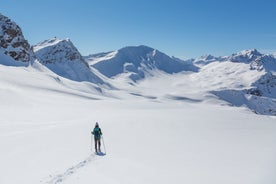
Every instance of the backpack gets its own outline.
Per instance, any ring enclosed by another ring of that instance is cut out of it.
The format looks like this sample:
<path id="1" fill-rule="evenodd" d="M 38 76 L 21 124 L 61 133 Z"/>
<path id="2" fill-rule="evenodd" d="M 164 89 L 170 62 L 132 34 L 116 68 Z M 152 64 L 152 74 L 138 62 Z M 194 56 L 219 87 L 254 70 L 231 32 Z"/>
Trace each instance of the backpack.
<path id="1" fill-rule="evenodd" d="M 93 133 L 95 137 L 95 138 L 100 139 L 101 133 L 101 131 L 99 127 L 95 127 L 93 131 Z"/>

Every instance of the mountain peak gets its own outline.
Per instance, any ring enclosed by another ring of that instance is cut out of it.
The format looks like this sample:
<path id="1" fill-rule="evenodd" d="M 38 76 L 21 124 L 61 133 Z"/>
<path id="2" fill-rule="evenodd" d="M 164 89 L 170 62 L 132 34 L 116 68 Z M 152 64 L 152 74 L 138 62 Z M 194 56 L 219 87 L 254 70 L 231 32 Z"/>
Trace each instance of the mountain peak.
<path id="1" fill-rule="evenodd" d="M 250 63 L 255 61 L 259 58 L 263 56 L 264 55 L 260 53 L 260 52 L 255 49 L 252 49 L 248 50 L 244 50 L 232 55 L 228 57 L 229 60 L 233 62 L 237 62 Z"/>
<path id="2" fill-rule="evenodd" d="M 69 38 L 64 39 L 56 38 L 58 37 L 55 37 L 48 39 L 41 42 L 33 46 L 34 48 L 34 50 L 35 52 L 46 47 L 51 47 L 62 43 L 63 44 L 69 44 L 71 45 L 72 43 Z"/>
<path id="3" fill-rule="evenodd" d="M 145 53 L 149 53 L 153 51 L 154 49 L 150 47 L 143 45 L 139 45 L 141 46 L 130 46 L 124 47 L 118 50 L 118 53 L 129 55 L 142 55 L 140 54 L 144 55 Z"/>
<path id="4" fill-rule="evenodd" d="M 119 49 L 116 53 L 112 55 L 112 57 L 101 59 L 97 57 L 98 62 L 92 65 L 107 77 L 113 77 L 122 73 L 127 74 L 131 77 L 128 77 L 134 81 L 144 78 L 146 74 L 150 74 L 154 70 L 158 70 L 169 74 L 176 73 L 183 71 L 196 71 L 198 67 L 196 67 L 190 63 L 186 63 L 177 59 L 170 57 L 163 53 L 157 50 L 150 47 L 143 45 L 138 46 L 130 46 Z M 89 58 L 86 59 L 89 60 Z"/>
<path id="5" fill-rule="evenodd" d="M 215 59 L 216 57 L 212 55 L 208 54 L 202 56 L 198 59 L 200 60 L 204 60 L 207 61 Z"/>
<path id="6" fill-rule="evenodd" d="M 102 79 L 96 76 L 91 69 L 72 42 L 71 42 L 69 38 L 65 39 L 60 39 L 55 37 L 44 41 L 34 46 L 33 46 L 36 56 L 43 65 L 44 65 L 57 74 L 66 78 L 77 81 L 87 81 L 95 83 L 103 83 Z"/>
<path id="7" fill-rule="evenodd" d="M 14 60 L 19 61 L 25 62 L 29 62 L 32 54 L 29 43 L 25 39 L 22 32 L 21 28 L 14 22 L 7 17 L 1 14 L 0 15 L 0 46 L 1 50 L 3 50 L 6 55 L 11 56 Z"/>
<path id="8" fill-rule="evenodd" d="M 154 50 L 154 49 L 148 46 L 144 45 L 140 45 L 136 46 L 127 46 L 120 49 L 119 50 L 134 49 L 149 50 Z"/>
<path id="9" fill-rule="evenodd" d="M 65 39 L 60 39 L 56 37 L 49 39 L 37 44 L 33 46 L 34 51 L 41 62 L 46 63 L 51 63 L 69 61 L 80 60 L 84 61 L 83 57 L 81 55 L 77 49 L 70 40 L 69 38 Z M 42 56 L 44 55 L 48 57 L 46 57 Z"/>
<path id="10" fill-rule="evenodd" d="M 245 55 L 250 57 L 257 56 L 261 56 L 262 54 L 258 51 L 256 50 L 258 49 L 250 49 L 248 50 L 244 50 L 238 53 L 240 55 Z"/>

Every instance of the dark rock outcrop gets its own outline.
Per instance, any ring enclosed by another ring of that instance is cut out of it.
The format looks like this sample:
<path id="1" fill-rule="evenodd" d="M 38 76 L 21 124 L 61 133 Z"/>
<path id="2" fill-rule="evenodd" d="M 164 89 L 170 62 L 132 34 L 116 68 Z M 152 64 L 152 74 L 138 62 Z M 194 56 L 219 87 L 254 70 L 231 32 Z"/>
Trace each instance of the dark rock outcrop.
<path id="1" fill-rule="evenodd" d="M 30 61 L 32 53 L 31 48 L 28 42 L 24 37 L 20 27 L 14 22 L 12 21 L 7 17 L 1 14 L 0 15 L 0 49 L 4 51 L 5 54 L 10 56 L 17 61 L 28 62 Z"/>

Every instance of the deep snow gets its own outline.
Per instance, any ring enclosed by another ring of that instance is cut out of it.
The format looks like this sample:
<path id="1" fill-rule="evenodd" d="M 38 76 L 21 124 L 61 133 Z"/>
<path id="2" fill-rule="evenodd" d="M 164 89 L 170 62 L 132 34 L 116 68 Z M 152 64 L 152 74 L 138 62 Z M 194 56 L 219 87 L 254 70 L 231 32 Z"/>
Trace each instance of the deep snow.
<path id="1" fill-rule="evenodd" d="M 276 183 L 276 145 L 276 124 L 275 117 L 257 115 L 242 107 L 238 108 L 226 106 L 216 98 L 203 95 L 201 101 L 179 100 L 164 97 L 163 94 L 174 94 L 177 87 L 183 87 L 183 83 L 175 81 L 172 85 L 176 88 L 168 88 L 165 93 L 160 93 L 161 86 L 156 89 L 157 98 L 142 98 L 138 95 L 130 95 L 123 91 L 107 91 L 99 92 L 94 84 L 88 83 L 79 83 L 57 76 L 36 63 L 33 67 L 16 67 L 0 65 L 0 128 L 0 144 L 1 148 L 0 167 L 0 183 L 7 184 L 15 184 L 26 183 L 30 184 L 45 183 L 79 184 L 94 183 L 134 183 L 187 183 L 200 184 L 204 183 L 217 184 L 259 184 L 263 183 L 272 184 Z M 107 155 L 103 156 L 94 156 L 91 151 L 91 139 L 90 132 L 97 120 L 100 124 L 103 132 Z M 161 84 L 160 80 L 152 78 L 140 84 L 144 92 L 152 91 Z M 134 87 L 124 90 L 136 93 L 141 92 Z M 168 83 L 172 79 L 167 75 Z"/>

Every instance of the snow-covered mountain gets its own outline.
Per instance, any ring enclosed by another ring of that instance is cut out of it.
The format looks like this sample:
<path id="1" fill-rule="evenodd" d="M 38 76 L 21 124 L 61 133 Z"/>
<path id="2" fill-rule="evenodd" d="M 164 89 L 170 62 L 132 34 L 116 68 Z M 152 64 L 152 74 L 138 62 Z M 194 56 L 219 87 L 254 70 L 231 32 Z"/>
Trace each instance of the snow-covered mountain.
<path id="1" fill-rule="evenodd" d="M 121 81 L 117 76 L 126 76 L 135 81 L 141 79 L 145 79 L 145 75 L 150 75 L 152 79 L 150 84 L 146 81 L 140 80 L 139 84 L 134 87 L 126 87 L 126 83 L 117 87 L 123 90 L 127 90 L 131 94 L 152 99 L 159 99 L 163 98 L 178 99 L 202 100 L 205 95 L 214 94 L 222 100 L 227 101 L 230 105 L 239 106 L 245 106 L 257 113 L 261 114 L 276 115 L 276 60 L 274 56 L 262 54 L 255 49 L 249 50 L 245 50 L 229 56 L 217 57 L 210 55 L 206 55 L 196 59 L 192 59 L 185 61 L 176 58 L 172 58 L 154 49 L 144 46 L 138 47 L 126 47 L 116 51 L 91 55 L 85 58 L 87 62 L 108 77 L 112 77 Z M 182 71 L 193 71 L 189 73 L 182 73 L 174 75 Z M 157 71 L 162 71 L 164 75 L 160 75 Z M 174 94 L 170 93 L 173 88 Z M 171 81 L 166 82 L 167 78 Z M 156 82 L 159 86 L 154 85 Z"/>
<path id="2" fill-rule="evenodd" d="M 225 59 L 225 57 L 216 57 L 212 55 L 208 54 L 210 55 L 205 55 L 195 59 L 191 59 L 189 60 L 195 64 L 195 65 L 200 67 L 208 64 L 212 62 L 219 61 L 224 61 Z"/>
<path id="3" fill-rule="evenodd" d="M 7 55 L 11 57 L 19 63 L 16 64 L 24 64 L 20 62 L 23 62 L 28 63 L 30 60 L 32 56 L 32 51 L 28 42 L 24 37 L 20 27 L 14 22 L 12 21 L 7 17 L 1 14 L 0 15 L 0 52 L 2 52 Z M 13 63 L 8 63 L 11 64 Z"/>
<path id="4" fill-rule="evenodd" d="M 33 46 L 34 51 L 36 56 L 43 65 L 44 65 L 55 73 L 63 77 L 76 81 L 86 81 L 98 84 L 102 84 L 105 82 L 101 78 L 94 73 L 94 72 L 85 61 L 77 49 L 69 39 L 65 39 L 51 38 L 53 39 L 46 40 L 38 44 Z"/>
<path id="5" fill-rule="evenodd" d="M 70 40 L 68 39 L 63 40 L 55 38 L 42 42 L 32 47 L 24 37 L 20 27 L 13 21 L 12 21 L 7 17 L 1 14 L 0 15 L 0 47 L 1 59 L 0 63 L 5 65 L 12 66 L 27 66 L 32 63 L 36 59 L 52 71 L 57 74 L 61 76 L 72 80 L 79 81 L 86 81 L 98 84 L 103 84 L 105 83 L 101 77 L 95 74 L 96 71 L 90 68 L 76 48 Z"/>
<path id="6" fill-rule="evenodd" d="M 252 50 L 244 50 L 240 52 L 233 54 L 227 58 L 229 59 L 229 60 L 233 62 L 241 62 L 248 63 L 256 61 L 256 60 L 264 55 L 260 53 L 260 52 L 255 49 L 250 49 Z"/>
<path id="7" fill-rule="evenodd" d="M 184 71 L 191 71 L 196 72 L 198 68 L 191 63 L 181 62 L 178 59 L 170 57 L 163 53 L 155 49 L 145 46 L 130 46 L 118 50 L 113 52 L 103 53 L 92 55 L 86 57 L 86 61 L 92 66 L 99 70 L 103 74 L 108 77 L 112 77 L 116 76 L 120 74 L 124 74 L 134 81 L 144 78 L 147 74 L 151 75 L 153 71 L 158 70 L 170 74 L 176 73 Z"/>
<path id="8" fill-rule="evenodd" d="M 260 71 L 264 69 L 265 71 L 270 72 L 274 72 L 276 71 L 275 58 L 273 55 L 262 54 L 258 51 L 255 49 L 251 49 L 253 50 L 245 50 L 233 55 L 229 56 L 227 59 L 233 62 L 237 62 L 250 64 L 250 68 L 253 70 L 255 69 Z"/>
<path id="9" fill-rule="evenodd" d="M 36 57 L 40 63 L 56 74 L 65 78 L 78 82 L 85 81 L 97 84 L 106 84 L 120 90 L 110 91 L 111 96 L 122 98 L 127 94 L 148 99 L 160 100 L 167 99 L 179 100 L 204 101 L 208 100 L 207 96 L 213 95 L 227 102 L 231 105 L 240 106 L 246 106 L 257 113 L 261 114 L 276 115 L 276 60 L 274 56 L 262 54 L 255 49 L 242 51 L 230 56 L 218 57 L 208 55 L 195 59 L 184 61 L 178 58 L 170 57 L 163 53 L 155 49 L 145 46 L 130 46 L 111 52 L 96 54 L 84 57 L 80 54 L 78 50 L 69 39 L 62 39 L 54 38 L 41 42 L 33 47 L 34 53 L 29 44 L 25 39 L 19 26 L 8 18 L 0 14 L 0 63 L 4 65 L 15 66 L 28 66 L 30 61 Z M 132 83 L 140 80 L 134 85 L 128 85 Z M 46 71 L 40 67 L 41 71 Z M 130 79 L 131 81 L 123 79 Z"/>
<path id="10" fill-rule="evenodd" d="M 232 83 L 236 87 L 230 86 L 224 86 L 224 88 L 218 88 L 210 91 L 215 94 L 222 99 L 227 101 L 231 104 L 237 106 L 246 106 L 248 107 L 257 113 L 264 114 L 270 114 L 276 115 L 276 60 L 275 56 L 262 54 L 255 49 L 250 50 L 245 50 L 237 53 L 230 56 L 222 57 L 210 57 L 198 59 L 194 60 L 196 64 L 200 64 L 204 63 L 205 65 L 199 73 L 200 75 L 208 68 L 212 70 L 214 76 L 217 76 L 225 79 L 220 81 L 222 83 L 226 83 L 225 81 L 230 79 Z M 225 69 L 219 70 L 220 66 L 225 66 Z M 233 70 L 232 66 L 237 66 L 237 68 Z M 246 84 L 241 81 L 247 80 Z M 234 76 L 230 75 L 234 73 Z M 235 72 L 239 71 L 239 73 Z"/>

